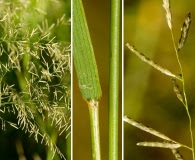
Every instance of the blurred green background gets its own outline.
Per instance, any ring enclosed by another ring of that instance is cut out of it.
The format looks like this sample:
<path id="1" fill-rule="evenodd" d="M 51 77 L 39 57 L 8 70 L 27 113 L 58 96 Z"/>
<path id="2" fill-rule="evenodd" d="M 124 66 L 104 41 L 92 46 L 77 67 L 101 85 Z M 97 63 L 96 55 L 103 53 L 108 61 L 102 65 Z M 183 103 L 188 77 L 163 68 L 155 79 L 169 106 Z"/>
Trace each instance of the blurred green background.
<path id="1" fill-rule="evenodd" d="M 109 74 L 109 37 L 110 17 L 109 19 L 110 13 L 110 0 L 101 0 L 97 1 L 83 0 L 83 3 L 87 19 L 89 29 L 95 54 L 98 69 L 102 91 L 102 97 L 100 100 L 100 109 L 99 107 L 100 115 L 100 126 L 101 146 L 102 160 L 108 160 L 108 102 L 109 78 L 108 80 Z M 91 149 L 90 138 L 89 117 L 87 103 L 83 100 L 80 92 L 78 87 L 78 83 L 76 73 L 74 70 L 73 83 L 74 88 L 73 91 L 73 150 L 73 159 L 76 160 L 84 159 L 87 160 L 92 160 Z M 122 130 L 121 125 L 122 124 L 121 115 L 122 106 L 120 101 L 119 106 L 120 115 L 119 128 L 119 159 L 122 159 L 122 149 L 121 145 L 122 141 L 121 134 Z M 122 93 L 120 84 L 120 99 Z M 74 29 L 74 23 L 73 26 Z"/>
<path id="2" fill-rule="evenodd" d="M 161 132 L 177 141 L 190 146 L 190 139 L 188 119 L 185 109 L 175 95 L 170 78 L 151 67 L 142 61 L 125 47 L 124 48 L 124 114 L 156 130 Z M 138 50 L 146 55 L 157 63 L 173 72 L 173 73 L 178 74 L 179 70 L 171 38 L 170 30 L 169 30 L 165 16 L 165 11 L 162 5 L 162 1 L 150 0 L 144 1 L 146 0 L 124 0 L 124 43 L 129 43 L 135 46 Z M 174 35 L 177 43 L 180 37 L 181 28 L 183 24 L 186 14 L 190 11 L 192 15 L 192 22 L 187 41 L 180 53 L 180 57 L 185 76 L 186 89 L 190 112 L 192 116 L 193 126 L 195 125 L 195 104 L 194 100 L 195 86 L 195 56 L 194 52 L 195 48 L 195 2 L 192 0 L 186 1 L 179 0 L 175 1 L 171 1 L 172 21 Z M 154 159 L 163 160 L 167 159 L 174 160 L 175 158 L 170 150 L 166 149 L 141 147 L 136 146 L 136 142 L 149 141 L 163 141 L 124 122 L 124 160 L 132 159 L 141 160 L 150 160 Z M 185 159 L 192 159 L 190 151 L 182 148 L 178 150 L 181 152 Z M 195 132 L 194 127 L 193 130 Z"/>
<path id="3" fill-rule="evenodd" d="M 71 12 L 71 4 L 70 0 L 23 0 L 5 0 L 0 2 L 0 6 L 1 14 L 4 14 L 1 12 L 5 11 L 6 6 L 11 6 L 11 12 L 17 10 L 16 19 L 25 24 L 25 28 L 22 28 L 23 33 L 27 33 L 28 29 L 37 28 L 39 24 L 42 27 L 43 21 L 47 20 L 50 27 L 54 23 L 56 24 L 59 19 L 65 14 L 65 20 L 68 24 L 59 25 L 53 29 L 51 33 L 51 37 L 56 37 L 54 41 L 61 43 L 64 45 L 63 47 L 70 45 L 71 34 L 70 31 L 70 21 L 69 23 Z M 36 142 L 34 137 L 32 136 L 29 137 L 29 133 L 25 133 L 25 131 L 20 128 L 18 130 L 8 125 L 7 124 L 6 131 L 0 130 L 0 159 L 13 160 L 18 160 L 20 152 L 24 154 L 26 159 L 30 160 L 51 159 L 52 155 L 48 158 L 47 156 L 49 148 L 43 142 L 42 145 L 39 139 L 39 143 Z M 64 132 L 57 140 L 56 144 L 60 149 L 67 159 L 67 160 L 71 159 L 71 145 L 70 141 L 71 137 L 70 135 L 67 140 L 65 137 L 68 132 Z M 14 85 L 15 92 L 20 92 L 21 88 L 17 88 L 20 81 L 15 74 L 16 70 L 13 69 L 7 76 L 6 74 L 7 80 L 5 83 L 13 83 Z M 11 112 L 1 112 L 0 115 L 1 119 L 11 120 L 12 122 L 17 123 L 16 116 Z M 54 131 L 51 126 L 51 121 L 44 120 L 44 127 L 47 126 L 48 132 Z M 67 86 L 65 86 L 70 90 L 70 74 L 67 73 L 66 82 Z M 61 159 L 57 155 L 53 159 L 57 160 Z M 12 26 L 10 21 L 10 30 L 16 26 Z M 4 33 L 1 27 L 1 37 Z M 0 63 L 4 63 L 1 55 L 1 61 Z M 2 128 L 3 130 L 3 121 L 1 121 Z M 23 160 L 21 156 L 19 160 Z M 37 41 L 34 38 L 33 41 Z M 1 91 L 3 88 L 1 85 Z M 22 35 L 17 36 L 17 38 Z M 1 39 L 2 42 L 2 36 Z"/>

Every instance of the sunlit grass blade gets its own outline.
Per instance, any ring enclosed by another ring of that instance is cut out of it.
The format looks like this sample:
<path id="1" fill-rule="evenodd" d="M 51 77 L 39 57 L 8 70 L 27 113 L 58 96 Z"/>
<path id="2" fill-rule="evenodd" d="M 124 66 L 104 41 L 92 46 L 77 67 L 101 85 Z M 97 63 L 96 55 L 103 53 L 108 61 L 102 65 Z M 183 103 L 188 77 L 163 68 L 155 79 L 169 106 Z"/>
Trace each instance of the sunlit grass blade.
<path id="1" fill-rule="evenodd" d="M 74 64 L 76 71 L 80 90 L 84 99 L 87 101 L 89 109 L 90 120 L 91 136 L 92 150 L 92 154 L 93 160 L 101 160 L 100 147 L 99 123 L 99 113 L 98 115 L 99 104 L 98 102 L 101 96 L 101 90 L 98 73 L 97 67 L 95 59 L 94 53 L 86 20 L 83 6 L 81 0 L 73 0 L 73 52 Z"/>

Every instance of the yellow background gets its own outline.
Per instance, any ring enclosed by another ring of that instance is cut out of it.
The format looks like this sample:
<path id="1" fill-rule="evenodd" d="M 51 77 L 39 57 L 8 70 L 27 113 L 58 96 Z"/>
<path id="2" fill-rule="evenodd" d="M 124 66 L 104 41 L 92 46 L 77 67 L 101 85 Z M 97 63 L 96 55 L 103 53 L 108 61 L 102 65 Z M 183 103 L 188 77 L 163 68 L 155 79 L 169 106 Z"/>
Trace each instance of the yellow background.
<path id="1" fill-rule="evenodd" d="M 124 60 L 124 110 L 125 114 L 134 119 L 165 134 L 166 135 L 175 140 L 190 146 L 190 139 L 188 118 L 184 107 L 177 98 L 173 90 L 171 79 L 143 62 L 125 47 Z M 179 67 L 176 58 L 171 37 L 170 31 L 168 27 L 165 15 L 165 11 L 162 5 L 162 0 L 158 1 L 154 0 L 141 0 L 137 1 L 133 0 L 125 0 L 124 17 L 124 41 L 132 44 L 140 51 L 159 64 L 163 67 L 168 69 L 176 74 L 180 73 Z M 185 75 L 186 90 L 189 104 L 189 109 L 192 115 L 193 123 L 195 115 L 194 112 L 195 74 L 195 52 L 195 2 L 191 0 L 186 1 L 180 0 L 176 1 L 171 1 L 173 33 L 177 44 L 180 37 L 181 28 L 183 24 L 186 14 L 190 11 L 192 15 L 192 22 L 187 41 L 179 54 Z M 137 142 L 148 141 L 164 141 L 125 123 L 124 126 L 124 160 L 132 159 L 139 160 L 151 160 L 155 159 L 162 160 L 166 159 L 171 160 L 175 158 L 169 149 L 151 148 L 135 146 Z M 190 151 L 182 148 L 178 150 L 181 152 L 185 159 L 192 159 Z M 191 125 L 195 126 L 195 122 Z"/>

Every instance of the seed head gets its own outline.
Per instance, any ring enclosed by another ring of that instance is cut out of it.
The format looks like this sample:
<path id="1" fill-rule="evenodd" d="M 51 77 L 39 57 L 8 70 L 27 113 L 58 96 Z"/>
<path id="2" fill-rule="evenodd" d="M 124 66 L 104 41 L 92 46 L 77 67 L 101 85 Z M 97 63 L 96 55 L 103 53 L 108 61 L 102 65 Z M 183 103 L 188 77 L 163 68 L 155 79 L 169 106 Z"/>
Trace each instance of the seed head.
<path id="1" fill-rule="evenodd" d="M 166 17 L 169 28 L 172 29 L 172 25 L 171 20 L 172 19 L 171 16 L 170 3 L 170 1 L 168 0 L 163 0 L 163 6 L 166 12 Z"/>

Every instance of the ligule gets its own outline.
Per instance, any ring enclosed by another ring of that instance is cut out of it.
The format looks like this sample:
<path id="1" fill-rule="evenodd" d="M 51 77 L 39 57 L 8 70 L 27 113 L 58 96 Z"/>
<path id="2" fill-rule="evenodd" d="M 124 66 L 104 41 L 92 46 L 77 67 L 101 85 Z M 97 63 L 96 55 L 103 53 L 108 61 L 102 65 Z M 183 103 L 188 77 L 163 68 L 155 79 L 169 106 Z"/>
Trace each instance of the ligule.
<path id="1" fill-rule="evenodd" d="M 176 149 L 181 147 L 181 145 L 176 143 L 161 142 L 140 142 L 136 144 L 139 146 L 152 147 L 168 148 L 171 149 Z"/>
<path id="2" fill-rule="evenodd" d="M 189 27 L 190 29 L 191 19 L 191 13 L 189 12 L 186 16 L 185 20 L 181 29 L 181 34 L 178 45 L 178 52 L 179 52 L 181 48 L 182 48 L 186 41 L 188 35 Z"/>
<path id="3" fill-rule="evenodd" d="M 166 12 L 166 17 L 169 28 L 172 29 L 172 25 L 171 20 L 172 19 L 171 16 L 172 18 L 171 14 L 170 5 L 170 1 L 168 0 L 163 0 L 163 6 Z"/>
<path id="4" fill-rule="evenodd" d="M 172 149 L 172 152 L 176 159 L 179 160 L 184 160 L 184 159 L 181 154 L 180 154 L 178 150 L 174 149 Z"/>
<path id="5" fill-rule="evenodd" d="M 168 137 L 161 133 L 153 129 L 146 126 L 141 123 L 137 122 L 136 121 L 132 119 L 127 117 L 128 116 L 124 116 L 123 120 L 128 123 L 142 130 L 147 132 L 160 138 L 165 140 L 172 141 L 174 140 L 172 140 Z"/>
<path id="6" fill-rule="evenodd" d="M 177 83 L 175 78 L 172 78 L 172 82 L 174 91 L 175 92 L 178 99 L 184 104 L 184 100 L 180 89 Z"/>
<path id="7" fill-rule="evenodd" d="M 135 54 L 143 61 L 147 63 L 151 66 L 158 70 L 164 74 L 171 77 L 178 79 L 181 81 L 182 81 L 182 79 L 169 71 L 169 70 L 164 68 L 157 64 L 147 57 L 142 53 L 141 53 L 135 49 L 136 48 L 128 43 L 126 45 L 129 49 L 130 50 Z"/>

